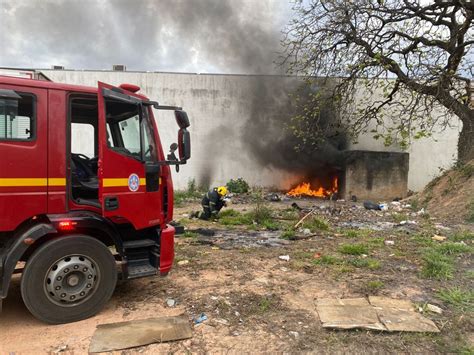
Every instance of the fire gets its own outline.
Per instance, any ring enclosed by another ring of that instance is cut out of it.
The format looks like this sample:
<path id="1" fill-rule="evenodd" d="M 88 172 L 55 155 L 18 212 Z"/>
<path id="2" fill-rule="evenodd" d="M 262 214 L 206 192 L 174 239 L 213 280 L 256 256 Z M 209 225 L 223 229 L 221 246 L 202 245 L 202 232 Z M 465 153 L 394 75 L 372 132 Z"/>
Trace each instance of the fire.
<path id="1" fill-rule="evenodd" d="M 338 181 L 337 177 L 334 177 L 331 182 L 331 188 L 327 189 L 320 185 L 312 188 L 310 182 L 304 182 L 292 189 L 286 195 L 292 196 L 296 196 L 300 197 L 300 196 L 323 197 L 328 197 L 333 194 L 338 192 Z"/>

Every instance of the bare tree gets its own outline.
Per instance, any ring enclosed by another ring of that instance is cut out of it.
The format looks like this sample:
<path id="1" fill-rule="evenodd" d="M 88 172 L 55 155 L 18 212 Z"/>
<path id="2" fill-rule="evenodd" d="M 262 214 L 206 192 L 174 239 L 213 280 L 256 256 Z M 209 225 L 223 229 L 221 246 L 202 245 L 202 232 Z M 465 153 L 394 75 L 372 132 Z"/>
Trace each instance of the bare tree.
<path id="1" fill-rule="evenodd" d="M 463 126 L 458 143 L 458 159 L 463 162 L 474 158 L 474 108 L 470 102 L 474 94 L 474 24 L 474 0 L 376 0 L 298 0 L 294 6 L 297 16 L 288 26 L 284 40 L 285 52 L 284 60 L 292 72 L 312 78 L 330 77 L 336 78 L 331 86 L 331 99 L 339 104 L 341 114 L 354 136 L 371 129 L 370 122 L 375 122 L 374 137 L 384 139 L 387 144 L 392 143 L 394 138 L 403 146 L 412 139 L 431 135 L 435 126 L 444 128 L 453 124 L 453 114 L 462 121 Z M 360 99 L 361 86 L 366 100 Z M 310 114 L 305 120 L 315 119 Z M 354 97 L 359 91 L 359 98 Z M 302 127 L 308 126 L 307 121 Z"/>

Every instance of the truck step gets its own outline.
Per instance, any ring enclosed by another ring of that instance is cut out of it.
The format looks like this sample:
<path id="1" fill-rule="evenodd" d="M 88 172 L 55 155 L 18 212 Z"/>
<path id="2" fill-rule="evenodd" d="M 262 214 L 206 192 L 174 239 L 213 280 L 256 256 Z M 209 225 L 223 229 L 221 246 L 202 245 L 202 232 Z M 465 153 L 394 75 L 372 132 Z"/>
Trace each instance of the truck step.
<path id="1" fill-rule="evenodd" d="M 132 263 L 128 265 L 128 279 L 132 279 L 149 276 L 156 275 L 157 271 L 155 267 L 154 267 L 148 263 L 144 263 L 136 264 Z"/>
<path id="2" fill-rule="evenodd" d="M 153 246 L 157 243 L 153 240 L 149 239 L 140 239 L 138 240 L 134 240 L 124 241 L 123 244 L 124 249 L 129 249 L 144 248 Z"/>

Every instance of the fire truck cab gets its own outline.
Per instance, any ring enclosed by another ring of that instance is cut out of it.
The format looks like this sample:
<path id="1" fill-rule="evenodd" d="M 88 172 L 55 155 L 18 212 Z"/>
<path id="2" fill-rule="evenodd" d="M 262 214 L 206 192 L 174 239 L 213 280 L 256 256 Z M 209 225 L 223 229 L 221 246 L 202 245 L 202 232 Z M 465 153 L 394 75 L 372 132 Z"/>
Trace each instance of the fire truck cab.
<path id="1" fill-rule="evenodd" d="M 6 298 L 13 273 L 21 273 L 21 294 L 26 306 L 33 315 L 44 322 L 55 324 L 77 321 L 95 315 L 110 300 L 118 278 L 124 280 L 158 274 L 165 275 L 170 271 L 174 256 L 174 227 L 170 225 L 173 217 L 173 188 L 170 166 L 184 164 L 190 157 L 189 118 L 180 107 L 162 106 L 137 93 L 140 88 L 130 84 L 123 84 L 118 87 L 99 82 L 97 88 L 62 84 L 38 80 L 0 76 L 0 311 L 2 300 Z M 173 110 L 179 128 L 178 142 L 171 145 L 170 153 L 165 158 L 152 109 Z"/>

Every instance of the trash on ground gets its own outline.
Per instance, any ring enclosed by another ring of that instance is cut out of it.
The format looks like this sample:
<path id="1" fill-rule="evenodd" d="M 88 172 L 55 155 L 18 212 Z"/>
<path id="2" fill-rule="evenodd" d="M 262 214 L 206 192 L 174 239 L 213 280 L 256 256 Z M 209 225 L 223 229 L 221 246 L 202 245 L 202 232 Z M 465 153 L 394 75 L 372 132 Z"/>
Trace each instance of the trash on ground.
<path id="1" fill-rule="evenodd" d="M 171 308 L 175 307 L 176 305 L 176 301 L 174 299 L 168 298 L 166 301 L 167 306 Z"/>
<path id="2" fill-rule="evenodd" d="M 264 198 L 269 201 L 273 202 L 277 202 L 281 201 L 281 197 L 276 193 L 269 193 L 271 194 L 267 194 Z"/>
<path id="3" fill-rule="evenodd" d="M 288 261 L 290 260 L 290 256 L 288 255 L 280 255 L 279 258 L 281 260 Z"/>
<path id="4" fill-rule="evenodd" d="M 323 327 L 328 328 L 353 329 L 360 328 L 372 330 L 391 331 L 422 332 L 439 332 L 439 330 L 432 321 L 416 312 L 412 303 L 407 300 L 392 299 L 384 297 L 370 296 L 368 300 L 364 298 L 340 299 L 318 299 L 316 308 L 320 318 Z"/>
<path id="5" fill-rule="evenodd" d="M 439 307 L 435 305 L 429 304 L 426 305 L 427 310 L 429 310 L 429 311 L 434 313 L 441 314 L 443 313 L 443 310 Z"/>
<path id="6" fill-rule="evenodd" d="M 189 263 L 189 260 L 181 260 L 176 263 L 181 266 L 184 265 L 185 265 Z"/>
<path id="7" fill-rule="evenodd" d="M 187 339 L 192 337 L 192 330 L 187 317 L 181 316 L 175 316 L 173 317 L 164 317 L 107 324 L 98 325 L 96 330 L 92 338 L 89 350 L 90 353 L 104 352 L 131 348 L 148 345 L 153 343 Z"/>
<path id="8" fill-rule="evenodd" d="M 371 201 L 364 201 L 363 204 L 364 208 L 368 209 L 369 210 L 380 210 L 380 205 Z"/>
<path id="9" fill-rule="evenodd" d="M 204 313 L 201 313 L 195 320 L 194 318 L 194 323 L 195 325 L 199 325 L 205 321 L 208 320 L 207 314 L 206 316 Z"/>
<path id="10" fill-rule="evenodd" d="M 447 239 L 447 237 L 439 235 L 434 235 L 432 238 L 432 240 L 439 241 L 443 241 Z"/>
<path id="11" fill-rule="evenodd" d="M 384 243 L 385 245 L 390 246 L 396 245 L 394 244 L 396 243 L 392 240 L 385 240 Z"/>
<path id="12" fill-rule="evenodd" d="M 299 211 L 302 211 L 302 208 L 295 202 L 294 201 L 291 205 L 291 207 Z"/>
<path id="13" fill-rule="evenodd" d="M 313 210 L 311 210 L 301 218 L 294 226 L 294 228 L 296 228 L 301 224 L 302 224 L 303 221 L 312 214 L 313 214 Z"/>

